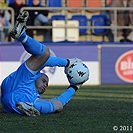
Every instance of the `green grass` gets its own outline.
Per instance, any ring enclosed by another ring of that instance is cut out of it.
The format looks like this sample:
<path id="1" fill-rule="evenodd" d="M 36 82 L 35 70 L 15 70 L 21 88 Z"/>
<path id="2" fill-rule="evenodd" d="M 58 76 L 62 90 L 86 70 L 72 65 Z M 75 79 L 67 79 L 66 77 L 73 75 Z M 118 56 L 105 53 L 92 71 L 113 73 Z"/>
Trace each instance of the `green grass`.
<path id="1" fill-rule="evenodd" d="M 8 114 L 3 111 L 1 104 L 0 105 L 0 133 L 114 133 L 113 128 L 115 125 L 119 127 L 122 125 L 123 126 L 133 126 L 132 119 L 132 109 L 133 87 L 131 84 L 130 86 L 126 85 L 105 85 L 103 86 L 86 86 L 81 88 L 75 95 L 72 99 L 64 108 L 62 112 L 53 114 L 45 114 L 38 117 L 31 117 L 23 116 L 16 114 Z M 55 96 L 57 96 L 64 91 L 66 87 L 51 87 L 53 86 L 49 87 L 47 91 L 43 97 L 47 98 L 51 98 Z M 122 133 L 126 131 L 116 131 Z M 133 131 L 128 131 L 131 132 Z"/>

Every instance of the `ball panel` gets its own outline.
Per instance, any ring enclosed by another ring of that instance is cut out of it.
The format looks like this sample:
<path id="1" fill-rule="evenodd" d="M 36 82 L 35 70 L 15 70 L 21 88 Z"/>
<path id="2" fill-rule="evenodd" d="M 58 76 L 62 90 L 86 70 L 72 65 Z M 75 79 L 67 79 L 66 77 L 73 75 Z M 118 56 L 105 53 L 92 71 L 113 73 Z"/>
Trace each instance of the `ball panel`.
<path id="1" fill-rule="evenodd" d="M 67 74 L 68 81 L 72 84 L 81 84 L 85 82 L 89 79 L 89 69 L 88 68 L 84 63 L 80 62 L 77 62 L 73 64 L 69 67 Z"/>

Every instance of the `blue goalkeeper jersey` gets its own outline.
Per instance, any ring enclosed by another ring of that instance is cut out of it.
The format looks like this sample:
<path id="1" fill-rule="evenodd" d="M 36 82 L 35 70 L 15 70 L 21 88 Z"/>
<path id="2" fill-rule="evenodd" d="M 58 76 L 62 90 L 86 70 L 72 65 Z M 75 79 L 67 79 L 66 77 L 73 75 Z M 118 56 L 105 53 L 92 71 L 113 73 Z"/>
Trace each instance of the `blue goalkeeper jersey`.
<path id="1" fill-rule="evenodd" d="M 35 87 L 35 80 L 41 76 L 41 73 L 39 72 L 35 74 L 32 74 L 26 67 L 25 63 L 23 63 L 15 72 L 11 73 L 8 77 L 4 79 L 1 86 L 2 90 L 1 101 L 3 106 L 5 110 L 5 111 L 10 112 L 14 112 L 14 110 L 18 112 L 18 110 L 16 110 L 16 103 L 20 101 L 24 102 L 28 102 L 32 103 L 38 98 L 40 98 L 40 96 L 36 88 Z M 7 105 L 8 103 L 8 107 Z"/>
<path id="2" fill-rule="evenodd" d="M 40 98 L 40 96 L 35 86 L 35 80 L 41 76 L 40 70 L 36 73 L 35 74 L 30 71 L 27 67 L 25 61 L 24 63 L 20 65 L 20 66 L 16 71 L 12 73 L 3 80 L 1 87 L 1 101 L 4 108 L 6 112 L 17 112 L 21 114 L 16 108 L 16 103 L 21 102 L 25 102 L 34 103 L 34 101 L 38 98 Z M 42 69 L 46 66 L 51 66 L 49 67 L 58 66 L 63 67 L 67 65 L 67 63 L 68 63 L 66 59 L 58 58 L 59 57 L 50 56 L 49 58 L 42 68 Z"/>

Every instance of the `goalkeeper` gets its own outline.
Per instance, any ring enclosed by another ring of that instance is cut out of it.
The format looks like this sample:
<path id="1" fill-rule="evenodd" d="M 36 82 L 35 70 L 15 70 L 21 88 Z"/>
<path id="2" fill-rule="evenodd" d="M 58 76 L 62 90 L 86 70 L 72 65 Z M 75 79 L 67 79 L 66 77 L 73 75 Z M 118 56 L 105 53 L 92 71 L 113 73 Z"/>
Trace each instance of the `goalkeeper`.
<path id="1" fill-rule="evenodd" d="M 63 93 L 58 97 L 51 99 L 43 99 L 41 98 L 41 94 L 43 94 L 48 86 L 49 79 L 47 75 L 43 73 L 39 72 L 46 66 L 51 66 L 51 67 L 55 66 L 64 67 L 66 72 L 69 67 L 69 66 L 76 62 L 81 61 L 81 60 L 77 58 L 71 59 L 66 59 L 50 56 L 49 48 L 32 38 L 27 35 L 25 31 L 26 29 L 26 23 L 30 14 L 26 11 L 22 11 L 17 18 L 15 26 L 10 33 L 11 37 L 20 41 L 25 49 L 28 53 L 32 54 L 32 56 L 28 58 L 25 62 L 21 64 L 19 68 L 3 80 L 1 87 L 1 99 L 2 105 L 4 109 L 7 113 L 13 113 L 24 114 L 30 116 L 38 116 L 41 114 L 45 114 L 49 113 L 58 112 L 62 110 L 64 105 L 69 102 L 69 101 L 82 84 L 78 85 L 70 85 L 64 93 Z"/>

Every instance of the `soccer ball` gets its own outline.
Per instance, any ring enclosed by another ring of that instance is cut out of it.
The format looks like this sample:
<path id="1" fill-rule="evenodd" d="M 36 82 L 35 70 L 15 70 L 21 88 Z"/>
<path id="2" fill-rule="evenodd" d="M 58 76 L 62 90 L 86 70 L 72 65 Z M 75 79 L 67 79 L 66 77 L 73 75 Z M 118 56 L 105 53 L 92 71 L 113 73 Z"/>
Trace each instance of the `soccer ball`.
<path id="1" fill-rule="evenodd" d="M 89 70 L 87 66 L 82 62 L 77 62 L 73 64 L 68 68 L 67 74 L 68 82 L 69 80 L 70 84 L 76 85 L 77 84 L 82 84 L 88 80 L 89 78 Z"/>

